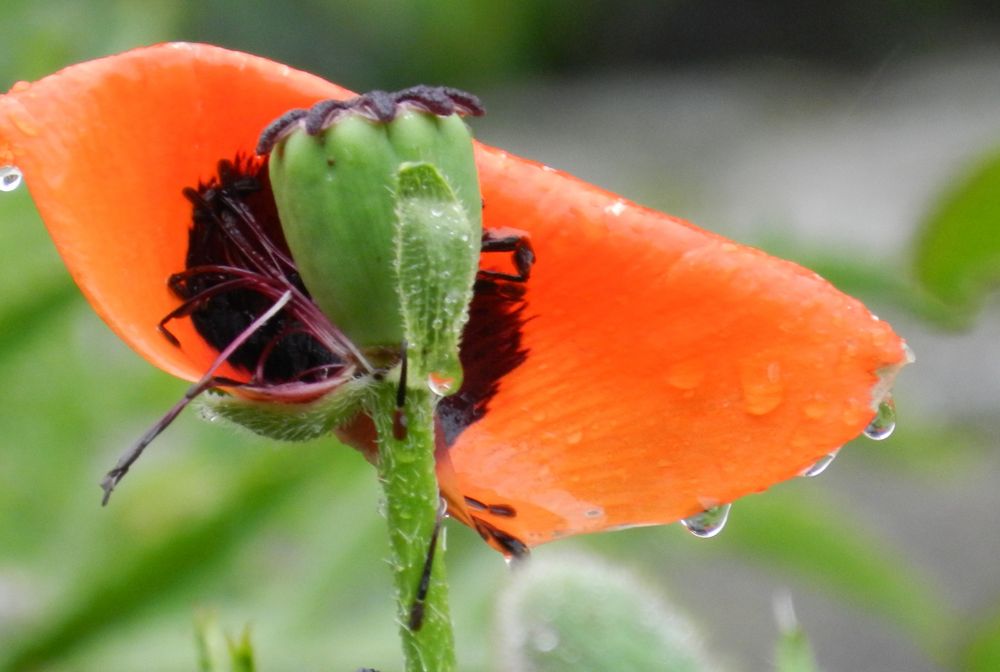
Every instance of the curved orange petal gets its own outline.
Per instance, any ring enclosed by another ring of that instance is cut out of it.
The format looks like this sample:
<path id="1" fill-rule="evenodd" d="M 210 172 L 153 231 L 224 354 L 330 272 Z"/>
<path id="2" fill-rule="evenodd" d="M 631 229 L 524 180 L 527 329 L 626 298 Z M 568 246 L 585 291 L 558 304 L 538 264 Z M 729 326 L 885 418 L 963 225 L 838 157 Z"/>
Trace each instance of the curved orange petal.
<path id="1" fill-rule="evenodd" d="M 528 229 L 538 258 L 528 285 L 527 361 L 503 379 L 485 417 L 465 430 L 440 464 L 441 481 L 458 517 L 471 524 L 462 496 L 515 508 L 516 517 L 474 514 L 532 546 L 565 535 L 625 525 L 667 523 L 784 480 L 859 433 L 874 415 L 873 403 L 886 389 L 879 379 L 906 361 L 904 342 L 860 305 L 809 271 L 635 205 L 564 174 L 484 146 L 477 147 L 487 226 Z M 185 348 L 175 349 L 155 330 L 158 320 L 178 303 L 164 287 L 167 275 L 183 268 L 190 209 L 180 190 L 212 175 L 216 161 L 251 150 L 262 127 L 285 110 L 350 92 L 313 76 L 258 58 L 203 45 L 155 46 L 72 67 L 32 85 L 22 84 L 0 99 L 0 162 L 18 165 L 71 272 L 98 312 L 124 340 L 155 365 L 186 379 L 199 378 L 215 354 L 189 329 L 177 326 Z"/>
<path id="2" fill-rule="evenodd" d="M 685 222 L 642 207 L 567 175 L 491 148 L 481 148 L 479 163 L 487 223 L 528 229 L 538 259 L 527 287 L 526 362 L 504 378 L 485 418 L 466 429 L 450 453 L 457 488 L 478 501 L 514 505 L 517 517 L 477 515 L 532 546 L 565 535 L 631 525 L 668 523 L 788 479 L 859 434 L 874 417 L 876 404 L 887 389 L 879 375 L 891 376 L 907 357 L 904 342 L 856 300 L 845 295 L 811 271 L 696 228 Z"/>
<path id="3" fill-rule="evenodd" d="M 257 57 L 205 45 L 177 43 L 148 47 L 70 67 L 34 83 L 19 83 L 0 99 L 0 165 L 13 163 L 20 169 L 42 217 L 71 274 L 97 312 L 122 339 L 153 364 L 188 381 L 199 379 L 215 356 L 186 320 L 170 325 L 184 345 L 181 350 L 168 343 L 156 328 L 157 322 L 180 302 L 166 289 L 167 276 L 183 269 L 192 207 L 181 191 L 213 176 L 219 159 L 232 159 L 237 152 L 252 153 L 262 128 L 289 108 L 309 105 L 319 99 L 350 96 L 348 91 L 312 75 Z"/>

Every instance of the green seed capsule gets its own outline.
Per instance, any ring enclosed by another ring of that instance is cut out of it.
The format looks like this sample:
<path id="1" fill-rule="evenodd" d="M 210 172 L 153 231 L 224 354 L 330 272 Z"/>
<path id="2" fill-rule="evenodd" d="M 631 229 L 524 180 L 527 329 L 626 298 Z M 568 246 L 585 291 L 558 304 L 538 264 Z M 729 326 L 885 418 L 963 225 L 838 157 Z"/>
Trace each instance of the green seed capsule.
<path id="1" fill-rule="evenodd" d="M 371 351 L 383 348 L 398 349 L 407 336 L 401 303 L 398 244 L 401 212 L 412 213 L 414 205 L 400 206 L 400 169 L 407 163 L 430 164 L 464 215 L 464 233 L 475 246 L 475 255 L 466 248 L 456 255 L 435 256 L 433 273 L 428 266 L 426 280 L 432 283 L 443 277 L 463 278 L 468 284 L 466 305 L 471 294 L 481 233 L 480 194 L 469 129 L 458 115 L 442 116 L 404 109 L 391 122 L 381 123 L 354 112 L 343 114 L 333 125 L 314 136 L 298 129 L 280 142 L 270 154 L 270 176 L 284 232 L 304 282 L 320 309 L 359 347 Z M 453 329 L 442 318 L 441 328 Z M 406 199 L 412 199 L 409 187 L 405 187 Z"/>

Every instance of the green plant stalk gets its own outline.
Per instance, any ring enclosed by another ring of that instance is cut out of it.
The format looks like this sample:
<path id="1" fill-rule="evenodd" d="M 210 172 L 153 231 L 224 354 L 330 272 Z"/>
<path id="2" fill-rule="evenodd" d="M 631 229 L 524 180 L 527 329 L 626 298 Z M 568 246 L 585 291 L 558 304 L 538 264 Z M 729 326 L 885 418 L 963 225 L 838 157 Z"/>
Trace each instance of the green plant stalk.
<path id="1" fill-rule="evenodd" d="M 390 545 L 390 562 L 394 575 L 398 619 L 407 672 L 452 672 L 456 667 L 442 544 L 438 544 L 433 560 L 430 583 L 425 602 L 422 626 L 414 631 L 409 628 L 410 615 L 418 591 L 438 513 L 440 497 L 435 470 L 434 408 L 437 397 L 424 385 L 408 388 L 404 412 L 407 429 L 405 437 L 401 440 L 394 437 L 394 417 L 396 410 L 396 383 L 387 381 L 374 386 L 369 409 L 377 430 L 379 449 L 378 471 L 384 494 Z"/>

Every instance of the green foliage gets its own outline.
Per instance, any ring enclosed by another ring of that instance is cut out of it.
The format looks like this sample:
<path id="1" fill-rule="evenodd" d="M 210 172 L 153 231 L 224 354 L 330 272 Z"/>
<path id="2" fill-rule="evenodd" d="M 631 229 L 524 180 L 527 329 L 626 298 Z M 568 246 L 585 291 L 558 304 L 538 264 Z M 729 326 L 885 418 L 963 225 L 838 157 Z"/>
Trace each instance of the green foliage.
<path id="1" fill-rule="evenodd" d="M 248 626 L 244 628 L 239 636 L 235 636 L 223 634 L 218 624 L 216 616 L 209 612 L 201 612 L 196 616 L 195 639 L 198 657 L 198 672 L 253 672 L 256 668 L 250 630 Z"/>
<path id="2" fill-rule="evenodd" d="M 958 668 L 964 672 L 993 672 L 1000 669 L 1000 609 L 983 619 L 982 622 L 972 627 L 962 649 L 958 663 Z"/>
<path id="3" fill-rule="evenodd" d="M 986 295 L 1000 280 L 1000 226 L 1000 152 L 994 152 L 982 160 L 941 199 L 926 222 L 918 244 L 915 263 L 917 276 L 927 290 L 956 312 L 957 319 L 968 319 L 983 302 Z"/>
<path id="4" fill-rule="evenodd" d="M 936 592 L 932 581 L 923 575 L 862 520 L 855 519 L 824 500 L 814 487 L 807 493 L 800 488 L 778 487 L 762 495 L 744 498 L 738 502 L 729 525 L 711 549 L 706 548 L 698 552 L 716 552 L 727 549 L 776 570 L 786 570 L 807 580 L 814 587 L 825 591 L 841 600 L 859 605 L 866 605 L 908 632 L 930 652 L 937 655 L 954 628 L 953 615 L 941 607 L 944 601 Z"/>
<path id="5" fill-rule="evenodd" d="M 819 672 L 807 635 L 798 622 L 796 618 L 790 595 L 785 598 L 777 598 L 775 605 L 776 615 L 779 627 L 779 636 L 775 649 L 775 672 Z"/>

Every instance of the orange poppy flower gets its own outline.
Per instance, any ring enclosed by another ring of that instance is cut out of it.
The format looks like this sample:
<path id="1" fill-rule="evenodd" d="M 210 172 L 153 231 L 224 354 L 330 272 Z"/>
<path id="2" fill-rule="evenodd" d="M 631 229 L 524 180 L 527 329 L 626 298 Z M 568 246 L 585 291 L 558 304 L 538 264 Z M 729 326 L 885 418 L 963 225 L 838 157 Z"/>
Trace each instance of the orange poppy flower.
<path id="1" fill-rule="evenodd" d="M 678 219 L 644 208 L 543 165 L 479 144 L 476 149 L 487 229 L 514 227 L 528 232 L 537 259 L 523 292 L 507 309 L 510 334 L 474 317 L 463 340 L 463 364 L 473 368 L 501 356 L 507 363 L 469 397 L 444 404 L 438 460 L 441 486 L 454 514 L 507 554 L 570 534 L 677 521 L 797 475 L 866 429 L 908 352 L 903 341 L 855 300 L 804 268 L 721 238 Z M 181 302 L 166 280 L 186 267 L 193 208 L 183 192 L 213 179 L 219 160 L 252 155 L 262 128 L 287 110 L 353 94 L 320 78 L 256 57 L 204 45 L 165 44 L 77 65 L 34 83 L 19 83 L 0 99 L 0 164 L 19 168 L 56 245 L 85 296 L 114 331 L 149 362 L 182 379 L 199 380 L 219 354 L 186 315 L 170 323 L 175 345 L 157 327 Z M 340 432 L 355 444 L 364 444 L 368 429 L 361 420 Z M 243 379 L 238 367 L 228 365 L 219 375 Z"/>

